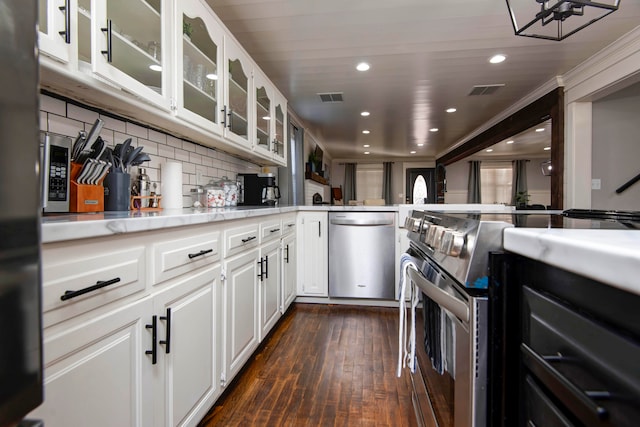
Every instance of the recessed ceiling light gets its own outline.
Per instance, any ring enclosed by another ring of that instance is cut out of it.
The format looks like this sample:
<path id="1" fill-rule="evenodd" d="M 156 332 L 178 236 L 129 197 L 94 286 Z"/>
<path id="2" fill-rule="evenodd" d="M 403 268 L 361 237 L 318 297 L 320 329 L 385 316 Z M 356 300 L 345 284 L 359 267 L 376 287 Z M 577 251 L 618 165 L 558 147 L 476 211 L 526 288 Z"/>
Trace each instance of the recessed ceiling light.
<path id="1" fill-rule="evenodd" d="M 551 147 L 544 147 L 544 150 L 547 151 L 551 150 Z"/>
<path id="2" fill-rule="evenodd" d="M 489 148 L 491 149 L 487 149 L 486 152 L 493 152 L 493 149 Z"/>
<path id="3" fill-rule="evenodd" d="M 363 130 L 362 133 L 364 134 L 368 134 L 371 132 L 368 130 Z"/>
<path id="4" fill-rule="evenodd" d="M 514 142 L 514 140 L 510 140 L 505 142 L 507 143 L 505 144 L 513 144 Z"/>
<path id="5" fill-rule="evenodd" d="M 368 63 L 362 62 L 356 66 L 356 69 L 359 71 L 366 71 L 370 69 L 370 65 Z"/>
<path id="6" fill-rule="evenodd" d="M 362 111 L 360 114 L 362 115 L 360 116 L 366 117 L 370 115 L 370 112 L 366 111 Z"/>
<path id="7" fill-rule="evenodd" d="M 261 118 L 264 120 L 268 120 L 272 119 L 268 116 L 265 116 Z"/>
<path id="8" fill-rule="evenodd" d="M 410 154 L 416 154 L 416 151 L 410 151 Z"/>
<path id="9" fill-rule="evenodd" d="M 368 144 L 363 145 L 364 148 L 368 148 L 371 146 Z"/>
<path id="10" fill-rule="evenodd" d="M 497 64 L 502 62 L 505 61 L 506 57 L 504 54 L 496 54 L 489 59 L 489 62 L 493 64 Z"/>
<path id="11" fill-rule="evenodd" d="M 436 128 L 432 128 L 428 130 L 431 132 L 436 132 L 440 129 Z"/>
<path id="12" fill-rule="evenodd" d="M 210 80 L 216 80 L 218 79 L 218 75 L 214 73 L 210 73 L 205 76 L 205 77 Z"/>
<path id="13" fill-rule="evenodd" d="M 448 113 L 452 113 L 457 111 L 457 109 L 452 107 L 453 108 L 449 108 L 445 111 Z"/>
<path id="14" fill-rule="evenodd" d="M 162 71 L 162 67 L 161 66 L 156 64 L 153 64 L 149 66 L 149 69 L 159 72 Z"/>
<path id="15" fill-rule="evenodd" d="M 538 132 L 542 132 L 545 131 L 545 128 L 538 128 L 534 131 Z"/>
<path id="16" fill-rule="evenodd" d="M 417 146 L 420 147 L 424 146 L 424 144 L 422 143 L 418 143 Z"/>
<path id="17" fill-rule="evenodd" d="M 369 151 L 365 151 L 364 154 L 367 155 L 371 153 Z"/>

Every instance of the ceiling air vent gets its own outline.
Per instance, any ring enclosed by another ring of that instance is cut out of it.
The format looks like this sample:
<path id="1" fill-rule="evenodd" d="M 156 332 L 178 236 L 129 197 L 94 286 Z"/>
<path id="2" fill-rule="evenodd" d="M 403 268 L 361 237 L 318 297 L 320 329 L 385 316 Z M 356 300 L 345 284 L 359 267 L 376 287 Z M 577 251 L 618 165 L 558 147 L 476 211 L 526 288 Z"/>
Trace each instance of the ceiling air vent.
<path id="1" fill-rule="evenodd" d="M 470 96 L 489 95 L 493 94 L 494 93 L 500 88 L 506 85 L 502 84 L 492 84 L 490 85 L 477 85 L 473 86 L 473 87 L 468 95 Z"/>
<path id="2" fill-rule="evenodd" d="M 318 93 L 322 102 L 325 103 L 332 103 L 343 102 L 343 93 L 341 92 L 336 92 L 332 93 Z"/>

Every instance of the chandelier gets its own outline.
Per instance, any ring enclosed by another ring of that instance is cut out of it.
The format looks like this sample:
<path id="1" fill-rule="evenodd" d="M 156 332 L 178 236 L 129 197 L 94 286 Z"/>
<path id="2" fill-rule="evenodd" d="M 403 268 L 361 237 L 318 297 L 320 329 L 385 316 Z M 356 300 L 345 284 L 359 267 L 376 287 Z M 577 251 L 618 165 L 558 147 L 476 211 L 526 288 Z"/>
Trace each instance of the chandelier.
<path id="1" fill-rule="evenodd" d="M 548 1 L 542 0 L 506 0 L 515 34 L 521 36 L 560 41 L 617 10 L 621 0 L 604 0 L 600 1 L 582 0 L 552 0 Z"/>

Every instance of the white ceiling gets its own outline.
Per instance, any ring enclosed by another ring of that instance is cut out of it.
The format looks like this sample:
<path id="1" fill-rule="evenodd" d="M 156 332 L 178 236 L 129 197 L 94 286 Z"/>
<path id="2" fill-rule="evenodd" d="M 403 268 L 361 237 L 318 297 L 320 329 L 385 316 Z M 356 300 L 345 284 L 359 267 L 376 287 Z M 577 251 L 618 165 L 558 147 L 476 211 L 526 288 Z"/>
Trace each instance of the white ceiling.
<path id="1" fill-rule="evenodd" d="M 363 158 L 365 150 L 371 151 L 368 158 L 377 159 L 416 157 L 434 159 L 487 121 L 554 77 L 563 74 L 640 24 L 640 0 L 622 0 L 619 10 L 561 42 L 514 36 L 505 0 L 289 0 L 206 0 L 247 51 L 285 96 L 294 112 L 311 127 L 311 132 L 321 140 L 333 158 Z M 468 96 L 473 85 L 505 84 L 491 96 Z M 322 103 L 317 93 L 343 92 L 344 103 Z M 497 53 L 507 54 L 507 60 L 501 64 L 490 64 L 487 59 Z M 359 72 L 354 67 L 363 60 L 372 65 L 368 72 Z M 359 116 L 363 109 L 372 112 L 368 118 Z M 444 111 L 451 106 L 458 111 L 450 114 Z M 439 132 L 428 132 L 434 126 Z M 366 128 L 371 134 L 361 134 Z"/>

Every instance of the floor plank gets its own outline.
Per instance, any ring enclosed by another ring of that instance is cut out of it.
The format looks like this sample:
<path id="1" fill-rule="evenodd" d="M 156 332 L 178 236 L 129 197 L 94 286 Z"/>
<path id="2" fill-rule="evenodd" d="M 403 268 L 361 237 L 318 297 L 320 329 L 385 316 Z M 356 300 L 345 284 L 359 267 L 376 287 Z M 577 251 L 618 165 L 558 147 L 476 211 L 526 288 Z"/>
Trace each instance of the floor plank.
<path id="1" fill-rule="evenodd" d="M 411 390 L 410 379 L 406 371 L 401 379 L 395 376 L 397 352 L 397 333 L 398 311 L 392 308 L 312 304 L 294 304 L 247 365 L 201 422 L 198 427 L 225 426 L 381 426 L 414 427 L 416 423 L 411 402 Z"/>

